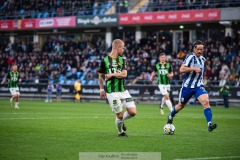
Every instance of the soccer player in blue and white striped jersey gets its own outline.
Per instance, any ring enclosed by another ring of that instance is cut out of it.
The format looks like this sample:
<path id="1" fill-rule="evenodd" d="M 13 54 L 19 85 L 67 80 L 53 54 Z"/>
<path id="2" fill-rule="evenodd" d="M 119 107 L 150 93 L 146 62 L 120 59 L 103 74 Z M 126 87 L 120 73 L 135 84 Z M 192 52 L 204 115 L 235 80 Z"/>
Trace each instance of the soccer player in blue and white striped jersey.
<path id="1" fill-rule="evenodd" d="M 180 73 L 185 73 L 183 82 L 179 97 L 179 102 L 173 109 L 171 113 L 168 117 L 168 123 L 172 124 L 173 118 L 180 110 L 184 108 L 186 104 L 193 95 L 200 101 L 204 109 L 204 114 L 206 118 L 208 126 L 208 131 L 211 132 L 217 127 L 217 124 L 212 123 L 212 113 L 211 108 L 209 102 L 209 97 L 207 92 L 204 87 L 203 79 L 204 67 L 205 59 L 202 55 L 204 51 L 204 45 L 202 41 L 198 40 L 194 43 L 193 49 L 193 53 L 187 55 L 180 69 Z"/>

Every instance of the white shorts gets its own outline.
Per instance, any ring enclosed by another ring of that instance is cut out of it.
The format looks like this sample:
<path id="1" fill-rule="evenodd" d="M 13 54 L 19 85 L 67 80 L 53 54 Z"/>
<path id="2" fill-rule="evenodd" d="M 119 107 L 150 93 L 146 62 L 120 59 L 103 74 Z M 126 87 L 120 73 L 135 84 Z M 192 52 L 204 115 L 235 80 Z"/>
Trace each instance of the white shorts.
<path id="1" fill-rule="evenodd" d="M 20 95 L 20 92 L 18 87 L 14 88 L 10 88 L 10 92 L 12 96 L 18 94 L 16 95 Z"/>
<path id="2" fill-rule="evenodd" d="M 159 88 L 162 95 L 164 95 L 169 94 L 170 90 L 170 84 L 168 85 L 158 85 Z"/>
<path id="3" fill-rule="evenodd" d="M 123 92 L 119 92 L 107 93 L 106 94 L 109 104 L 112 109 L 112 110 L 114 113 L 118 113 L 122 112 L 122 108 L 123 106 L 127 108 L 136 107 L 135 103 L 132 97 L 127 90 Z"/>

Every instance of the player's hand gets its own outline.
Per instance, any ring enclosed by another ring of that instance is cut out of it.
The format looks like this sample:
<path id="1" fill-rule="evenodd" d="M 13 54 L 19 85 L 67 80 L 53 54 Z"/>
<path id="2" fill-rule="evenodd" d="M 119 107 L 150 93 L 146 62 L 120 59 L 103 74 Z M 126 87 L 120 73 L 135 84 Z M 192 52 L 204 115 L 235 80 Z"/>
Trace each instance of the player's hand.
<path id="1" fill-rule="evenodd" d="M 197 73 L 201 72 L 201 69 L 199 68 L 194 68 L 194 71 Z"/>
<path id="2" fill-rule="evenodd" d="M 105 79 L 107 80 L 111 78 L 112 78 L 113 74 L 109 73 L 111 74 L 105 74 Z"/>
<path id="3" fill-rule="evenodd" d="M 151 82 L 153 78 L 151 77 L 149 79 Z"/>
<path id="4" fill-rule="evenodd" d="M 100 91 L 100 97 L 101 99 L 105 99 L 106 97 L 106 93 L 103 89 L 103 91 Z"/>
<path id="5" fill-rule="evenodd" d="M 174 74 L 169 74 L 166 76 L 170 79 L 172 79 L 173 75 Z"/>

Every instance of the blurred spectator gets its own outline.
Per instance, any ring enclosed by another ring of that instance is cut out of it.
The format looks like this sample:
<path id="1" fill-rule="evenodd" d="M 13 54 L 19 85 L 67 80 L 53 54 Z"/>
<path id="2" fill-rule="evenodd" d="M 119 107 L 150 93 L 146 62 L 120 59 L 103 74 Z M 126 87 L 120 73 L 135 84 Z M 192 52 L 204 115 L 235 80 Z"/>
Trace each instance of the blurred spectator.
<path id="1" fill-rule="evenodd" d="M 54 87 L 50 81 L 49 80 L 46 91 L 47 93 L 47 97 L 45 101 L 46 102 L 52 102 L 52 94 Z"/>
<path id="2" fill-rule="evenodd" d="M 60 83 L 58 82 L 57 81 L 56 88 L 56 101 L 59 102 L 61 101 L 62 89 L 62 87 Z"/>
<path id="3" fill-rule="evenodd" d="M 227 85 L 225 85 L 221 87 L 220 92 L 223 97 L 224 104 L 225 108 L 229 108 L 229 99 L 228 101 L 229 97 L 229 91 L 230 87 Z"/>

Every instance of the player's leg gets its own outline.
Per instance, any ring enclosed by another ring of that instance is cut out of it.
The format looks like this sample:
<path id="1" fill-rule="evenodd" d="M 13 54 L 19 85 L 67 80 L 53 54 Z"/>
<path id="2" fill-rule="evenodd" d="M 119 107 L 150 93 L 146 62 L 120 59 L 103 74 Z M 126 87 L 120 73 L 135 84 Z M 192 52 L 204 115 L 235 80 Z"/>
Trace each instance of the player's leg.
<path id="1" fill-rule="evenodd" d="M 123 100 L 123 104 L 126 108 L 126 112 L 125 110 L 123 117 L 123 121 L 133 117 L 135 116 L 137 112 L 135 103 L 132 97 L 127 90 L 121 93 L 121 99 Z"/>
<path id="2" fill-rule="evenodd" d="M 212 112 L 209 102 L 209 97 L 207 93 L 203 87 L 199 87 L 201 88 L 198 88 L 196 93 L 195 96 L 200 102 L 202 105 L 204 109 L 204 114 L 206 118 L 208 126 L 208 129 L 211 133 L 217 126 L 217 124 L 213 124 L 212 121 Z"/>
<path id="3" fill-rule="evenodd" d="M 56 91 L 56 100 L 58 103 L 59 99 L 59 91 Z"/>
<path id="4" fill-rule="evenodd" d="M 19 88 L 16 88 L 15 91 L 15 108 L 18 109 L 19 109 L 19 97 L 20 95 Z"/>
<path id="5" fill-rule="evenodd" d="M 61 102 L 61 95 L 62 97 L 61 93 L 62 94 L 60 90 L 59 95 L 59 102 Z"/>
<path id="6" fill-rule="evenodd" d="M 160 103 L 160 111 L 161 115 L 164 115 L 164 108 L 163 108 L 166 101 L 165 94 L 166 96 L 167 92 L 164 85 L 158 85 L 160 91 L 162 95 L 163 95 L 162 100 Z"/>
<path id="7" fill-rule="evenodd" d="M 126 110 L 123 115 L 123 122 L 126 120 L 127 120 L 135 116 L 137 112 L 136 106 L 134 101 L 132 97 L 129 93 L 130 92 L 126 91 L 122 93 L 121 94 L 121 98 L 123 101 L 123 106 L 126 107 Z M 125 124 L 123 123 L 123 130 L 126 131 L 127 129 Z"/>
<path id="8" fill-rule="evenodd" d="M 158 85 L 160 91 L 162 95 L 163 95 L 162 100 L 160 103 L 160 110 L 162 107 L 162 110 L 165 103 L 164 92 L 164 86 L 162 85 Z"/>
<path id="9" fill-rule="evenodd" d="M 169 94 L 165 94 L 164 96 L 165 102 L 167 105 L 170 111 L 172 111 L 172 104 L 169 97 Z"/>
<path id="10" fill-rule="evenodd" d="M 173 109 L 172 107 L 172 103 L 169 96 L 170 90 L 170 85 L 166 85 L 167 94 L 164 95 L 166 103 L 170 111 L 174 110 Z"/>
<path id="11" fill-rule="evenodd" d="M 15 98 L 15 93 L 13 88 L 11 88 L 9 89 L 12 96 L 10 99 L 10 103 L 12 106 L 12 103 Z"/>
<path id="12" fill-rule="evenodd" d="M 107 93 L 106 96 L 108 100 L 110 106 L 112 110 L 116 115 L 115 123 L 118 131 L 118 135 L 121 136 L 127 136 L 123 130 L 122 128 L 123 126 L 123 115 L 122 104 L 120 99 L 118 95 L 118 93 Z"/>
<path id="13" fill-rule="evenodd" d="M 49 101 L 52 102 L 52 92 L 50 92 L 49 95 Z"/>
<path id="14" fill-rule="evenodd" d="M 177 105 L 174 107 L 173 108 L 172 112 L 169 114 L 167 122 L 168 123 L 172 124 L 173 118 L 178 112 L 184 108 L 186 104 L 192 96 L 194 94 L 194 90 L 190 88 L 186 88 L 184 87 L 182 88 L 181 88 L 179 97 L 179 101 Z"/>
<path id="15" fill-rule="evenodd" d="M 125 136 L 126 135 L 123 129 L 123 112 L 121 109 L 121 112 L 117 113 L 116 114 L 116 118 L 115 122 L 118 132 L 119 136 Z"/>

